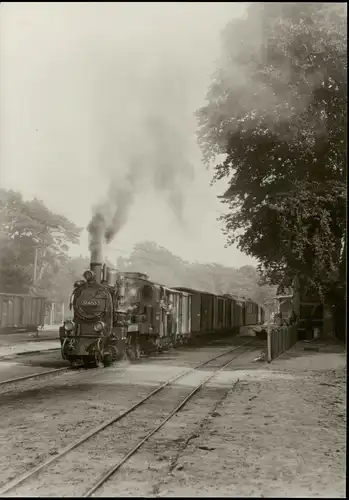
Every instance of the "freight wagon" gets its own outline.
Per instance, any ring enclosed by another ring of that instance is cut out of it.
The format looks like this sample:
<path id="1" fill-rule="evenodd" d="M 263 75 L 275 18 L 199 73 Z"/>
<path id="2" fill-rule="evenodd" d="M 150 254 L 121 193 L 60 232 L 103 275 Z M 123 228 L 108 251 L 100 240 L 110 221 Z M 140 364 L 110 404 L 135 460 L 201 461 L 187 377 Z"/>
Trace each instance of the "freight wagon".
<path id="1" fill-rule="evenodd" d="M 192 289 L 185 287 L 176 287 L 177 290 L 191 294 L 191 335 L 195 337 L 216 332 L 224 333 L 229 332 L 234 334 L 239 332 L 240 326 L 251 324 L 256 324 L 261 320 L 262 308 L 257 304 L 250 300 L 242 300 L 234 297 L 229 294 L 221 295 L 217 295 Z"/>
<path id="2" fill-rule="evenodd" d="M 32 296 L 24 294 L 16 294 L 0 293 L 0 333 L 13 333 L 17 331 L 30 331 L 35 332 L 39 326 L 43 325 L 44 321 L 46 304 L 46 298 L 39 296 Z"/>
<path id="3" fill-rule="evenodd" d="M 258 323 L 259 311 L 259 307 L 261 307 L 250 299 L 246 299 L 248 300 L 245 300 L 245 316 L 244 325 L 248 326 L 249 325 L 254 325 Z"/>

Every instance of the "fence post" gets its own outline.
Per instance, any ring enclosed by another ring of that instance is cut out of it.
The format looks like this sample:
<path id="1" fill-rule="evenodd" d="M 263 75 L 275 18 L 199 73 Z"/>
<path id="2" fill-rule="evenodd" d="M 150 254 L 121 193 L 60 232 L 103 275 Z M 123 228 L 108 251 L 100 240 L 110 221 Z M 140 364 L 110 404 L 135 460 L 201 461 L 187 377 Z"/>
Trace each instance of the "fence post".
<path id="1" fill-rule="evenodd" d="M 271 347 L 271 331 L 270 324 L 268 324 L 267 335 L 267 359 L 268 363 L 270 363 L 272 358 Z"/>
<path id="2" fill-rule="evenodd" d="M 50 318 L 50 325 L 52 326 L 54 323 L 54 315 L 55 311 L 54 308 L 55 310 L 54 304 L 55 306 L 54 302 L 51 303 Z"/>
<path id="3" fill-rule="evenodd" d="M 287 349 L 288 330 L 288 328 L 287 326 L 284 330 L 283 339 L 283 351 L 284 353 Z"/>

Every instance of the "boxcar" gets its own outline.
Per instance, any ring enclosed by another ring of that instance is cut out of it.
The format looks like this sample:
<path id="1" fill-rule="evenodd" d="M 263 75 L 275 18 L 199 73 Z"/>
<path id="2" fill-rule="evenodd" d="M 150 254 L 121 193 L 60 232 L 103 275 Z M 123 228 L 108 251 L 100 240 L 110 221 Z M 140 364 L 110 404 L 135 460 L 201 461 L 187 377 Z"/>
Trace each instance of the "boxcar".
<path id="1" fill-rule="evenodd" d="M 37 327 L 44 324 L 46 300 L 45 297 L 25 295 L 26 294 L 14 294 L 0 293 L 0 333 L 14 332 L 18 330 L 24 330 L 35 331 Z"/>
<path id="2" fill-rule="evenodd" d="M 245 314 L 245 306 L 244 301 L 243 301 L 236 297 L 229 295 L 230 299 L 231 299 L 232 317 L 232 330 L 234 334 L 235 334 L 239 333 L 240 325 L 241 327 L 244 323 L 245 319 L 244 320 Z"/>
<path id="3" fill-rule="evenodd" d="M 177 287 L 174 289 L 181 293 L 190 294 L 191 300 L 190 299 L 191 307 L 191 336 L 195 337 L 200 334 L 210 332 L 213 330 L 214 318 L 214 295 L 185 287 Z"/>
<path id="4" fill-rule="evenodd" d="M 168 336 L 174 337 L 178 341 L 187 340 L 191 334 L 192 320 L 191 314 L 192 308 L 192 298 L 191 294 L 176 289 L 172 289 L 163 287 L 166 293 L 167 302 L 172 305 L 172 309 L 171 314 L 165 314 L 162 321 L 164 330 L 166 331 Z"/>
<path id="5" fill-rule="evenodd" d="M 225 331 L 232 330 L 232 299 L 226 296 L 218 295 L 214 297 L 213 329 L 215 331 Z"/>
<path id="6" fill-rule="evenodd" d="M 265 311 L 263 307 L 259 305 L 258 308 L 259 312 L 258 319 L 258 323 L 264 323 L 265 321 Z"/>
<path id="7" fill-rule="evenodd" d="M 249 299 L 245 300 L 245 320 L 244 324 L 247 325 L 256 325 L 258 322 L 259 310 L 258 312 L 259 307 L 256 303 Z"/>
<path id="8" fill-rule="evenodd" d="M 176 290 L 183 292 L 190 293 L 191 297 L 191 335 L 194 336 L 209 334 L 215 332 L 224 332 L 233 331 L 234 327 L 234 313 L 233 300 L 227 295 L 216 295 L 206 292 L 200 291 L 185 287 L 177 287 Z"/>

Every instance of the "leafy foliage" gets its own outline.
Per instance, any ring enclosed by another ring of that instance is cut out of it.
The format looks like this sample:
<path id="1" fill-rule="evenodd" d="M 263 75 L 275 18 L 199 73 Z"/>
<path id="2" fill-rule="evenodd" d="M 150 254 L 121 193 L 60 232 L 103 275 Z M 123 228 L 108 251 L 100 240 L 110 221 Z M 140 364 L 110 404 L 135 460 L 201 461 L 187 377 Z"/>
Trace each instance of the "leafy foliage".
<path id="1" fill-rule="evenodd" d="M 241 250 L 258 258 L 260 262 L 259 269 L 269 282 L 283 287 L 290 285 L 295 276 L 315 287 L 322 297 L 340 283 L 340 268 L 346 231 L 346 149 L 347 69 L 345 4 L 291 3 L 261 3 L 252 4 L 245 19 L 231 22 L 225 29 L 222 39 L 222 58 L 207 97 L 207 104 L 198 111 L 199 125 L 198 139 L 207 163 L 224 154 L 225 160 L 215 167 L 214 181 L 224 179 L 229 180 L 229 188 L 222 199 L 230 211 L 223 216 L 228 244 L 236 242 Z"/>
<path id="2" fill-rule="evenodd" d="M 24 201 L 20 193 L 0 189 L 0 243 L 1 247 L 0 274 L 1 291 L 13 293 L 31 293 L 47 295 L 53 299 L 61 300 L 66 288 L 62 283 L 71 263 L 67 253 L 69 244 L 73 244 L 79 241 L 80 229 L 63 216 L 52 213 L 40 200 Z M 37 265 L 36 272 L 34 272 L 34 263 L 36 259 Z"/>
<path id="3" fill-rule="evenodd" d="M 143 242 L 136 245 L 130 258 L 119 258 L 117 265 L 120 271 L 137 271 L 147 273 L 153 281 L 172 287 L 182 286 L 218 294 L 230 293 L 243 297 L 250 298 L 261 304 L 269 303 L 276 291 L 274 287 L 259 285 L 259 275 L 253 266 L 244 266 L 239 269 L 235 269 L 216 264 L 189 263 L 174 255 L 166 249 L 158 246 L 152 242 Z"/>

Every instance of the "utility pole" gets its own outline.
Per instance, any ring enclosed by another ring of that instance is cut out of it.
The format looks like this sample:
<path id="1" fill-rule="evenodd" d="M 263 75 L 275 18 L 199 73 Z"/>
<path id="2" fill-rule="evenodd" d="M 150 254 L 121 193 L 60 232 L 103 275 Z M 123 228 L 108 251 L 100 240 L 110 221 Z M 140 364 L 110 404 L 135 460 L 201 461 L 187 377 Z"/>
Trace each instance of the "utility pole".
<path id="1" fill-rule="evenodd" d="M 38 250 L 39 249 L 35 248 L 34 264 L 33 277 L 33 284 L 35 287 L 36 282 L 37 272 Z"/>

